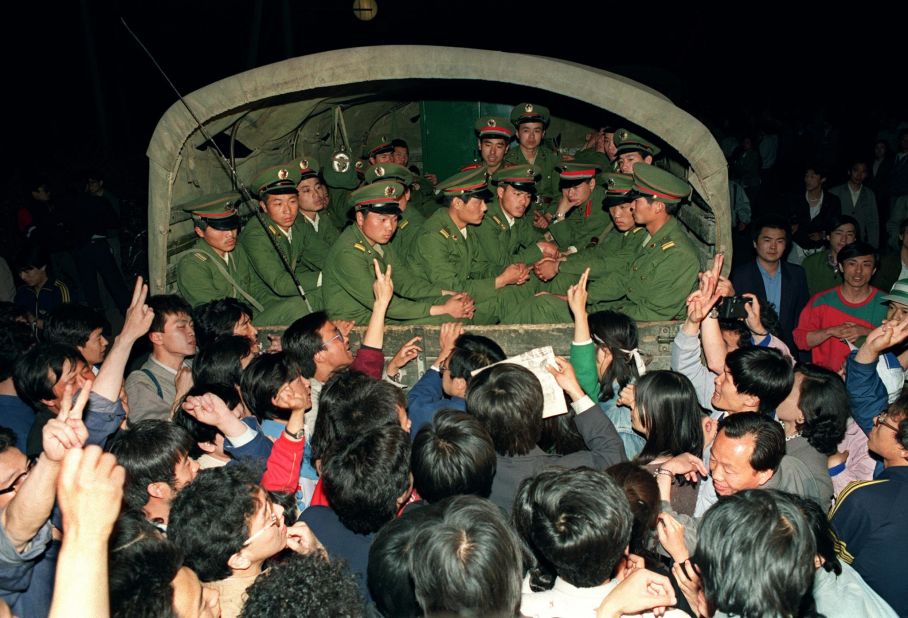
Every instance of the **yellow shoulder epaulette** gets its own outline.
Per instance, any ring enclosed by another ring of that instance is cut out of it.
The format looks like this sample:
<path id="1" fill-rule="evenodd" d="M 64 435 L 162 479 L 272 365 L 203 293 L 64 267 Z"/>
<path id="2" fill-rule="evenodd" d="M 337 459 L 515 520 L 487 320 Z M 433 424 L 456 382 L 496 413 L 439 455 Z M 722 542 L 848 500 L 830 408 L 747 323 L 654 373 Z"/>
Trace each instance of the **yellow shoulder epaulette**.
<path id="1" fill-rule="evenodd" d="M 398 224 L 398 230 L 401 230 L 405 228 L 409 224 L 409 220 L 405 220 Z"/>
<path id="2" fill-rule="evenodd" d="M 443 237 L 447 239 L 450 238 L 450 234 L 446 228 L 442 228 L 438 231 Z"/>
<path id="3" fill-rule="evenodd" d="M 278 233 L 270 223 L 268 226 L 268 230 L 274 235 L 277 236 Z"/>
<path id="4" fill-rule="evenodd" d="M 353 245 L 353 247 L 365 253 L 366 252 L 366 248 L 360 243 L 356 241 Z"/>
<path id="5" fill-rule="evenodd" d="M 645 227 L 641 226 L 637 226 L 630 230 L 631 235 L 632 234 L 636 234 L 646 229 Z"/>
<path id="6" fill-rule="evenodd" d="M 663 244 L 662 245 L 660 250 L 665 251 L 670 248 L 675 246 L 675 244 L 673 241 L 669 241 Z"/>
<path id="7" fill-rule="evenodd" d="M 498 215 L 492 215 L 491 217 L 494 222 L 500 227 L 504 228 L 504 227 L 501 221 L 497 216 Z"/>
<path id="8" fill-rule="evenodd" d="M 198 260 L 203 261 L 207 261 L 208 257 L 203 253 L 201 252 L 196 252 L 193 254 Z"/>

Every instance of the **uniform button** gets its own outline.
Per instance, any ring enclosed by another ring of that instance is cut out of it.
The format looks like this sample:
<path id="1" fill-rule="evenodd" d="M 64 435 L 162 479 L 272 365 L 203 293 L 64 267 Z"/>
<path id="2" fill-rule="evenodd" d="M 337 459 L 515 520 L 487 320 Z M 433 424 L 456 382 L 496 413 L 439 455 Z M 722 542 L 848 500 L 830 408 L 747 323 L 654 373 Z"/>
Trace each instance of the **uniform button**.
<path id="1" fill-rule="evenodd" d="M 634 266 L 632 270 L 635 272 L 639 269 L 638 268 L 637 266 Z"/>

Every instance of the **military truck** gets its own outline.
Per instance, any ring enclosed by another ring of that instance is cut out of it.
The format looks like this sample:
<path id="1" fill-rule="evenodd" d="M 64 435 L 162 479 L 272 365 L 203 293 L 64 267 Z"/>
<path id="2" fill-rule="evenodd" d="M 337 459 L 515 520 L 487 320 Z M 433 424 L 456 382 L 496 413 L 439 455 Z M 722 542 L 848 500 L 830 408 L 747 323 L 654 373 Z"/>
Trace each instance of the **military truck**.
<path id="1" fill-rule="evenodd" d="M 526 100 L 547 106 L 553 114 L 546 138 L 565 155 L 582 147 L 587 134 L 608 123 L 650 136 L 663 149 L 659 164 L 688 179 L 694 189 L 692 203 L 679 214 L 705 266 L 717 252 L 731 253 L 731 222 L 726 161 L 715 139 L 703 124 L 656 91 L 619 75 L 558 59 L 485 50 L 426 46 L 378 46 L 337 50 L 290 59 L 234 75 L 185 96 L 191 112 L 177 100 L 160 120 L 149 145 L 149 270 L 152 293 L 175 290 L 174 267 L 194 239 L 191 221 L 178 206 L 199 197 L 237 186 L 211 143 L 217 143 L 242 181 L 248 184 L 259 169 L 303 155 L 316 156 L 325 164 L 339 151 L 356 160 L 369 140 L 379 134 L 403 138 L 410 145 L 410 163 L 442 179 L 475 157 L 474 120 L 485 114 L 507 115 L 514 104 Z M 508 354 L 514 354 L 552 343 L 559 352 L 567 352 L 573 327 L 566 325 L 470 327 L 497 339 Z M 437 351 L 437 326 L 390 327 L 384 348 L 391 353 L 411 336 L 423 336 L 424 351 L 403 378 L 411 383 L 425 370 Z M 653 367 L 667 367 L 670 343 L 679 325 L 674 322 L 641 323 L 641 345 Z M 203 125 L 210 140 L 200 130 L 193 113 Z M 240 213 L 250 216 L 253 203 Z"/>

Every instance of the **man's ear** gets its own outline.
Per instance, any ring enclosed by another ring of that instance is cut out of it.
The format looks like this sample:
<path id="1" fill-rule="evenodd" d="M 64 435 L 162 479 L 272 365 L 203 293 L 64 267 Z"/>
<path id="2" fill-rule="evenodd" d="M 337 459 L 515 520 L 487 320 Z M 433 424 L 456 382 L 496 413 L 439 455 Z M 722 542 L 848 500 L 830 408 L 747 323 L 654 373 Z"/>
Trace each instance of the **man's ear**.
<path id="1" fill-rule="evenodd" d="M 152 344 L 159 345 L 163 345 L 163 333 L 159 332 L 151 332 L 148 336 Z"/>
<path id="2" fill-rule="evenodd" d="M 164 482 L 155 482 L 147 484 L 146 492 L 152 497 L 168 501 L 172 494 L 170 486 Z"/>
<path id="3" fill-rule="evenodd" d="M 195 225 L 194 230 L 195 234 L 200 238 L 204 238 L 204 233 L 202 229 L 200 227 L 196 226 Z"/>
<path id="4" fill-rule="evenodd" d="M 743 397 L 743 401 L 745 405 L 759 409 L 760 401 L 759 397 L 745 393 L 741 393 Z"/>
<path id="5" fill-rule="evenodd" d="M 239 552 L 232 554 L 228 560 L 227 564 L 232 570 L 241 571 L 247 569 L 251 566 L 251 560 L 243 554 L 242 549 Z"/>
<path id="6" fill-rule="evenodd" d="M 590 181 L 590 186 L 591 190 L 595 189 L 596 185 L 596 179 L 594 178 L 593 177 Z"/>
<path id="7" fill-rule="evenodd" d="M 773 469 L 766 470 L 757 472 L 757 477 L 759 481 L 759 486 L 765 485 L 772 477 L 774 473 Z"/>
<path id="8" fill-rule="evenodd" d="M 452 383 L 453 389 L 458 393 L 464 393 L 460 396 L 465 396 L 467 385 L 465 378 L 460 377 L 452 378 Z"/>
<path id="9" fill-rule="evenodd" d="M 217 449 L 214 443 L 205 441 L 207 442 L 196 442 L 199 449 L 206 453 L 212 453 Z"/>

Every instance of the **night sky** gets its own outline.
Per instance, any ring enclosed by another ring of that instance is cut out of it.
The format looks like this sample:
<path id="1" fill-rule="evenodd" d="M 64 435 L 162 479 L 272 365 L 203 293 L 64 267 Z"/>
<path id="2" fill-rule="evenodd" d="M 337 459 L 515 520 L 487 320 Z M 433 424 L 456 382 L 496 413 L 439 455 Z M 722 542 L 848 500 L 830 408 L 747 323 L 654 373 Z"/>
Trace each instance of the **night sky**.
<path id="1" fill-rule="evenodd" d="M 880 114 L 904 115 L 904 84 L 893 86 L 893 80 L 904 73 L 904 28 L 866 8 L 855 14 L 830 14 L 830 5 L 819 8 L 727 3 L 715 11 L 700 3 L 675 3 L 675 9 L 661 9 L 652 3 L 556 2 L 544 10 L 537 4 L 509 2 L 414 2 L 378 0 L 378 16 L 369 23 L 354 18 L 351 0 L 179 1 L 129 2 L 74 0 L 7 9 L 7 32 L 2 42 L 7 74 L 4 167 L 10 177 L 36 169 L 73 168 L 75 164 L 99 166 L 120 179 L 119 193 L 143 194 L 147 166 L 143 155 L 157 121 L 176 97 L 119 22 L 123 16 L 184 93 L 246 69 L 313 52 L 373 44 L 438 44 L 540 54 L 600 67 L 634 78 L 659 90 L 700 118 L 741 117 L 769 106 L 785 122 L 824 110 L 846 139 L 861 144 L 872 138 Z"/>

